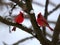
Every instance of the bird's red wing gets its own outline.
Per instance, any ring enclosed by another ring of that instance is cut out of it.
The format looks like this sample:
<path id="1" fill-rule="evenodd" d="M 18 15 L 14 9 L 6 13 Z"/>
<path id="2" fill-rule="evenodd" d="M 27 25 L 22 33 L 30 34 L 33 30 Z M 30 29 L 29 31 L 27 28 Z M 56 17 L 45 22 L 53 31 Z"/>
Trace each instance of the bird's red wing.
<path id="1" fill-rule="evenodd" d="M 47 25 L 49 25 L 46 19 L 44 18 L 40 19 Z"/>

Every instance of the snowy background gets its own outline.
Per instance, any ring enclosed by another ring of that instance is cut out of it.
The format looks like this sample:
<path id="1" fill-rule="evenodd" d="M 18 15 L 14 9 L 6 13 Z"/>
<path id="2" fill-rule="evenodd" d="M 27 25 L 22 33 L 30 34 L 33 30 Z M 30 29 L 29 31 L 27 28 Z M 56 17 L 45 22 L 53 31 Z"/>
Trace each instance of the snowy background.
<path id="1" fill-rule="evenodd" d="M 19 40 L 24 39 L 24 38 L 32 36 L 32 35 L 29 34 L 25 32 L 18 28 L 17 28 L 15 32 L 13 32 L 9 33 L 9 26 L 0 22 L 0 45 L 3 45 L 2 41 L 3 42 L 4 42 L 8 44 L 9 45 L 11 45 Z M 44 11 L 45 1 L 47 0 L 33 0 L 33 2 L 36 2 L 42 4 L 44 6 L 40 6 L 33 3 L 32 4 L 36 17 L 38 13 L 41 12 L 42 12 L 43 16 L 44 15 Z M 26 41 L 19 44 L 20 45 L 40 45 L 39 42 L 36 38 L 32 38 L 34 39 L 30 39 Z M 58 9 L 48 17 L 48 20 L 55 21 L 57 21 L 58 16 L 60 12 L 60 8 Z M 0 5 L 0 15 L 3 16 L 9 15 L 8 11 L 11 9 L 9 8 L 8 10 L 7 7 L 3 5 Z M 54 8 L 59 4 L 60 4 L 60 0 L 50 0 L 51 2 L 55 4 L 55 6 L 54 6 L 50 4 L 49 3 L 48 11 L 50 11 Z M 22 24 L 27 26 L 28 27 L 32 26 L 31 25 L 30 21 L 27 19 L 26 18 Z M 18 14 L 21 9 L 19 7 L 13 11 L 13 15 L 16 14 L 14 15 Z M 52 35 L 54 33 L 47 28 L 48 29 L 47 32 Z M 50 24 L 50 25 L 54 30 L 55 25 L 56 24 Z M 5 2 L 9 3 L 10 1 L 9 0 L 5 0 Z M 49 37 L 46 38 L 51 39 Z M 9 6 L 8 5 L 8 7 L 9 7 Z M 11 27 L 12 29 L 12 26 Z M 49 31 L 48 32 L 48 30 L 49 30 Z"/>

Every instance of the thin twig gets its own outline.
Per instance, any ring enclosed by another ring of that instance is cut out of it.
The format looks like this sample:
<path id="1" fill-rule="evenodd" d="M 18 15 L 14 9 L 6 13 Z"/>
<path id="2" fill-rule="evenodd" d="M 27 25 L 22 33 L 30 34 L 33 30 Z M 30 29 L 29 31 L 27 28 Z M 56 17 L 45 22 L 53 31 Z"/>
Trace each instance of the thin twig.
<path id="1" fill-rule="evenodd" d="M 52 11 L 48 12 L 48 16 L 49 15 L 55 11 L 59 8 L 60 8 L 60 4 L 58 4 Z"/>
<path id="2" fill-rule="evenodd" d="M 17 6 L 15 4 L 9 12 L 9 16 L 11 17 L 13 9 Z M 9 33 L 11 33 L 11 26 L 9 24 Z M 11 22 L 13 21 L 11 20 L 10 20 Z"/>
<path id="3" fill-rule="evenodd" d="M 13 6 L 9 13 L 9 16 L 11 16 L 13 10 L 17 5 L 17 4 Z"/>
<path id="4" fill-rule="evenodd" d="M 30 39 L 31 39 L 35 38 L 32 36 L 30 37 L 28 37 L 20 40 L 14 43 L 13 45 L 18 45 L 18 44 Z"/>
<path id="5" fill-rule="evenodd" d="M 48 8 L 49 0 L 46 0 L 45 9 L 45 11 L 44 16 L 47 21 L 48 13 Z M 47 28 L 43 27 L 43 33 L 45 37 L 46 35 L 46 29 Z"/>

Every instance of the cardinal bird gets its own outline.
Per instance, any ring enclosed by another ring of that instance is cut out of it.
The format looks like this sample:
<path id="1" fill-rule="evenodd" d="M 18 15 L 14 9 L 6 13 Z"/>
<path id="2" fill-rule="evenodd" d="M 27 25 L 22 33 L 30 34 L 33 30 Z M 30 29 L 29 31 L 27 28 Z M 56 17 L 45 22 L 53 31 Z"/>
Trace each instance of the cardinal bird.
<path id="1" fill-rule="evenodd" d="M 43 27 L 47 26 L 49 29 L 53 31 L 53 30 L 49 25 L 47 21 L 42 15 L 40 12 L 37 17 L 37 22 L 39 26 Z"/>
<path id="2" fill-rule="evenodd" d="M 18 24 L 20 24 L 24 21 L 24 17 L 22 12 L 21 12 L 14 18 L 14 22 Z M 12 31 L 16 31 L 16 27 L 14 26 L 12 30 Z"/>

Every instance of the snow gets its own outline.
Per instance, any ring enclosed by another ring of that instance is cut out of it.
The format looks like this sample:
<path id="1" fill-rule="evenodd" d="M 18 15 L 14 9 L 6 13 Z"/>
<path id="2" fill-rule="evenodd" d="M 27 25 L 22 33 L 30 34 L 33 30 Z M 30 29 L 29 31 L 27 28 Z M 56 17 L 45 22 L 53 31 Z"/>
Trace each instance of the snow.
<path id="1" fill-rule="evenodd" d="M 23 1 L 21 2 L 24 4 L 27 2 Z"/>
<path id="2" fill-rule="evenodd" d="M 32 10 L 31 9 L 30 14 L 33 14 L 34 12 L 34 10 Z"/>

